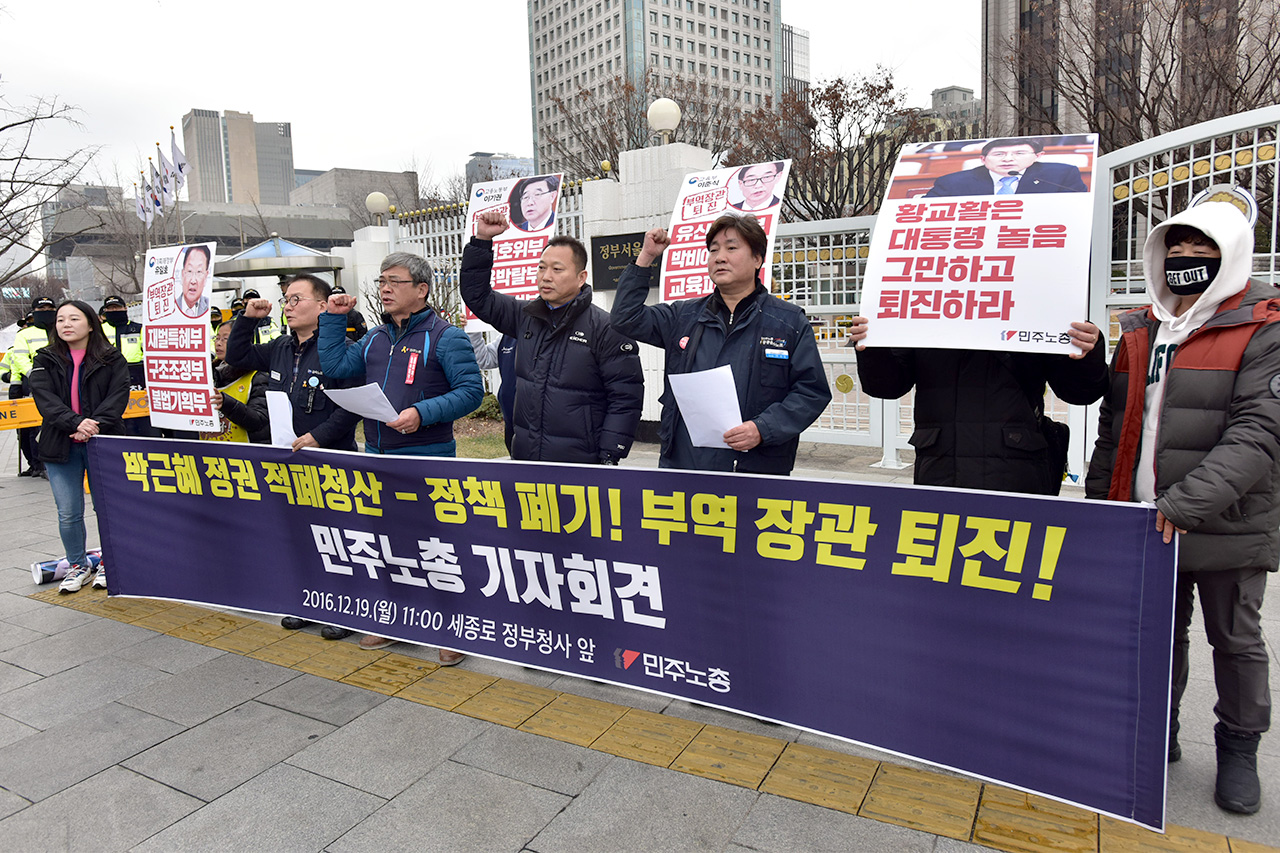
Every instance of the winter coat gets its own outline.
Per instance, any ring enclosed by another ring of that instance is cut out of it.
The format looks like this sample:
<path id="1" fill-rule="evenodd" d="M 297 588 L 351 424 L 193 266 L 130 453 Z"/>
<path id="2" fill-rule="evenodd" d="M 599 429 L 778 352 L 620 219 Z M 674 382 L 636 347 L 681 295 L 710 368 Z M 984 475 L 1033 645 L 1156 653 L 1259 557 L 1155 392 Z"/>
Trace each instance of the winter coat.
<path id="1" fill-rule="evenodd" d="M 245 430 L 249 443 L 266 444 L 271 443 L 271 428 L 266 393 L 268 389 L 268 376 L 263 372 L 254 370 L 249 378 L 248 398 L 243 402 L 224 392 L 222 396 L 221 415 L 229 421 Z M 225 389 L 250 372 L 223 362 L 214 366 L 213 381 L 216 388 Z"/>
<path id="2" fill-rule="evenodd" d="M 70 393 L 73 363 L 46 346 L 35 354 L 31 371 L 28 377 L 33 397 L 42 419 L 37 445 L 38 458 L 44 462 L 62 463 L 68 460 L 72 443 L 71 435 L 75 433 L 81 421 L 88 417 L 98 422 L 100 434 L 119 435 L 124 433 L 123 416 L 129 400 L 130 376 L 125 358 L 114 348 L 105 351 L 102 361 L 82 363 L 79 396 L 81 414 L 72 410 Z"/>
<path id="3" fill-rule="evenodd" d="M 463 250 L 460 288 L 463 299 L 476 316 L 516 341 L 512 455 L 515 459 L 595 464 L 605 455 L 617 459 L 628 454 L 640 419 L 643 398 L 643 375 L 636 343 L 610 328 L 609 314 L 592 304 L 592 289 L 586 285 L 571 302 L 553 311 L 543 299 L 522 300 L 492 291 L 490 280 L 493 259 L 492 242 L 473 239 Z"/>
<path id="4" fill-rule="evenodd" d="M 335 379 L 325 376 L 321 368 L 316 333 L 299 345 L 296 334 L 291 332 L 264 344 L 251 343 L 257 328 L 252 318 L 240 316 L 236 320 L 226 345 L 227 361 L 239 368 L 256 370 L 267 377 L 267 390 L 285 392 L 291 401 L 293 432 L 299 437 L 310 433 L 320 447 L 356 451 L 355 431 L 360 417 L 334 404 L 324 393 L 324 387 L 346 388 L 360 383 L 355 379 Z"/>
<path id="5" fill-rule="evenodd" d="M 612 311 L 612 326 L 635 340 L 663 348 L 666 354 L 661 429 L 661 467 L 787 475 L 794 466 L 800 434 L 818 418 L 832 397 L 811 324 L 802 308 L 772 296 L 761 286 L 736 306 L 731 327 L 719 291 L 704 297 L 646 306 L 653 268 L 630 264 L 622 271 Z M 667 379 L 671 375 L 705 370 L 726 365 L 732 369 L 743 422 L 753 421 L 761 434 L 762 443 L 747 451 L 693 446 Z"/>
<path id="6" fill-rule="evenodd" d="M 1280 289 L 1248 280 L 1253 250 L 1252 232 L 1244 218 L 1224 203 L 1207 203 L 1174 216 L 1154 228 L 1147 241 L 1144 267 L 1153 306 L 1126 313 L 1120 317 L 1122 337 L 1111 366 L 1111 388 L 1101 407 L 1098 436 L 1086 481 L 1087 497 L 1131 501 L 1141 441 L 1151 345 L 1160 322 L 1176 321 L 1173 298 L 1164 281 L 1164 231 L 1176 224 L 1192 225 L 1215 239 L 1222 253 L 1222 265 L 1212 285 L 1191 310 L 1212 311 L 1173 352 L 1166 370 L 1154 453 L 1156 507 L 1177 527 L 1188 531 L 1179 544 L 1179 571 L 1197 571 L 1260 568 L 1276 571 L 1280 550 L 1280 321 Z"/>
<path id="7" fill-rule="evenodd" d="M 401 326 L 391 322 L 376 327 L 357 343 L 346 338 L 347 318 L 343 314 L 321 313 L 317 335 L 321 367 L 326 377 L 341 379 L 358 378 L 357 384 L 376 382 L 398 413 L 413 405 L 420 417 L 420 429 L 404 435 L 371 418 L 364 421 L 366 448 L 382 453 L 394 453 L 404 448 L 442 444 L 453 441 L 453 421 L 474 411 L 483 399 L 483 383 L 470 342 L 464 332 L 440 318 L 429 306 L 407 318 Z"/>
<path id="8" fill-rule="evenodd" d="M 915 388 L 913 408 L 915 429 L 909 441 L 916 453 L 914 476 L 915 484 L 1038 494 L 1057 494 L 1063 477 L 1041 419 L 1046 382 L 1063 401 L 1084 406 L 1097 400 L 1105 391 L 1107 382 L 1105 347 L 1100 344 L 1079 361 L 1060 355 L 940 349 L 867 348 L 856 353 L 859 382 L 869 396 L 896 400 Z"/>

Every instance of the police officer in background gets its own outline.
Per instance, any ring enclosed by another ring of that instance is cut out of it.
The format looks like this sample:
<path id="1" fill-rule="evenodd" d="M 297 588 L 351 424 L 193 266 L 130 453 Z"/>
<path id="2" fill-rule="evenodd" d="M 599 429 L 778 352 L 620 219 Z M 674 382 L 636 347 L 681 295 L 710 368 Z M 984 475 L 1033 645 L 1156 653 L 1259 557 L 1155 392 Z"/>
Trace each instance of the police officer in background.
<path id="1" fill-rule="evenodd" d="M 7 358 L 10 372 L 10 400 L 30 396 L 26 380 L 32 368 L 32 362 L 36 352 L 50 343 L 50 334 L 56 315 L 56 304 L 50 297 L 36 297 L 32 302 L 32 321 L 18 333 L 13 346 Z M 28 462 L 27 471 L 19 471 L 19 476 L 29 476 L 46 477 L 44 466 L 35 456 L 35 442 L 39 427 L 28 427 L 19 430 L 19 449 Z"/>
<path id="2" fill-rule="evenodd" d="M 125 358 L 129 371 L 131 391 L 144 389 L 146 385 L 143 358 L 142 325 L 129 320 L 127 305 L 121 297 L 113 295 L 105 299 L 100 311 L 104 326 L 103 330 L 108 340 Z M 125 418 L 124 423 L 126 435 L 145 437 L 157 435 L 152 431 L 149 418 Z"/>
<path id="3" fill-rule="evenodd" d="M 282 328 L 274 322 L 272 316 L 268 315 L 259 319 L 253 333 L 253 344 L 258 345 L 265 344 L 281 336 Z M 259 292 L 254 289 L 245 290 L 242 297 L 242 307 L 253 300 L 261 299 Z M 233 311 L 235 306 L 233 302 Z"/>
<path id="4" fill-rule="evenodd" d="M 368 330 L 367 325 L 362 313 L 357 308 L 353 308 L 348 314 L 346 336 L 353 341 L 358 341 L 364 337 Z M 346 294 L 345 289 L 340 285 L 334 285 L 331 290 L 332 294 Z"/>

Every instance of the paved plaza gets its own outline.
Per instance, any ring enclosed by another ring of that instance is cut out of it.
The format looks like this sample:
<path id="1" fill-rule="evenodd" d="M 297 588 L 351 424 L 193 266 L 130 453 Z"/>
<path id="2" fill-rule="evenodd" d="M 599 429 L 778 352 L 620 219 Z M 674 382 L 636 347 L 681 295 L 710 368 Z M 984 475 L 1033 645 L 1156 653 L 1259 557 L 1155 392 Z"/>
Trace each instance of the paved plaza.
<path id="1" fill-rule="evenodd" d="M 1159 836 L 1110 819 L 828 738 L 675 699 L 473 657 L 451 669 L 436 668 L 434 649 L 402 644 L 375 653 L 320 639 L 315 631 L 285 632 L 272 617 L 142 600 L 109 599 L 101 590 L 65 595 L 31 582 L 30 563 L 62 555 L 48 483 L 16 476 L 14 433 L 0 431 L 0 509 L 6 522 L 0 550 L 0 851 L 538 851 L 1033 851 L 1175 850 L 1250 853 L 1280 842 L 1280 735 L 1264 736 L 1258 760 L 1264 788 L 1263 809 L 1252 817 L 1231 816 L 1214 806 L 1213 685 L 1209 649 L 1198 627 L 1183 717 L 1183 760 L 1169 768 L 1168 835 Z M 878 450 L 804 446 L 797 477 L 910 481 L 910 472 L 872 469 Z M 1264 627 L 1274 660 L 1280 635 L 1280 607 L 1274 594 L 1264 609 Z M 641 448 L 628 464 L 654 466 L 657 454 Z M 90 545 L 98 540 L 90 514 Z"/>

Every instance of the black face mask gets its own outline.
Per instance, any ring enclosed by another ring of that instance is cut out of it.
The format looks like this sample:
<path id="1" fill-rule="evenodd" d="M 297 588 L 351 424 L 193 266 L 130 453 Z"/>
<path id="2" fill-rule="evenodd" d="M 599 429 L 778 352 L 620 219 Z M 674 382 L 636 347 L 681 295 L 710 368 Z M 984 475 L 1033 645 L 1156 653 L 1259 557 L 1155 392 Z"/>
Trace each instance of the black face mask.
<path id="1" fill-rule="evenodd" d="M 56 309 L 41 309 L 33 312 L 33 324 L 42 329 L 49 330 L 53 325 L 56 318 Z"/>
<path id="2" fill-rule="evenodd" d="M 1221 264 L 1221 258 L 1216 258 L 1193 256 L 1179 256 L 1165 258 L 1165 267 L 1168 289 L 1177 296 L 1197 295 L 1205 292 L 1218 274 Z"/>
<path id="3" fill-rule="evenodd" d="M 107 323 L 114 327 L 120 327 L 129 323 L 128 313 L 127 310 L 109 310 L 104 313 L 104 317 Z"/>

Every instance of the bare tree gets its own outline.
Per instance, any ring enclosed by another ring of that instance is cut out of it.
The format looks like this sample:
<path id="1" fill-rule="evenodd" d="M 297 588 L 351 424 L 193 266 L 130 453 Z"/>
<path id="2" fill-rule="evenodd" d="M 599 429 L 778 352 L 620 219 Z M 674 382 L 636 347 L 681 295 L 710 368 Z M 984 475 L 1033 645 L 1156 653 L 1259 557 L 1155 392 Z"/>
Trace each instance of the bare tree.
<path id="1" fill-rule="evenodd" d="M 48 297 L 57 303 L 63 299 L 68 283 L 62 279 L 49 278 L 43 275 L 26 274 L 9 279 L 0 290 L 0 326 L 6 326 L 26 316 L 30 309 L 32 300 L 39 297 Z"/>
<path id="2" fill-rule="evenodd" d="M 894 86 L 891 71 L 880 66 L 871 74 L 819 82 L 807 91 L 784 93 L 780 102 L 752 112 L 743 119 L 739 140 L 730 154 L 733 163 L 750 163 L 791 158 L 793 162 L 784 203 L 784 216 L 792 220 L 816 220 L 871 213 L 878 207 L 902 144 L 915 138 L 926 129 L 915 111 L 905 107 L 906 94 Z"/>
<path id="3" fill-rule="evenodd" d="M 623 151 L 642 148 L 649 144 L 652 134 L 647 121 L 647 108 L 656 98 L 667 97 L 676 101 L 682 109 L 681 123 L 671 138 L 720 153 L 732 149 L 744 111 L 732 100 L 733 90 L 710 82 L 707 78 L 676 75 L 666 79 L 651 71 L 638 78 L 616 76 L 605 81 L 599 87 L 581 89 L 567 97 L 553 96 L 551 106 L 556 118 L 544 125 L 550 152 L 543 168 L 564 172 L 574 178 L 599 174 L 602 160 L 612 163 L 612 177 L 618 177 L 619 154 Z"/>
<path id="4" fill-rule="evenodd" d="M 1280 95 L 1280 4 L 1266 0 L 1096 0 L 1092 4 L 1031 0 L 1019 29 L 998 57 L 1018 86 L 995 93 L 1016 115 L 1017 126 L 992 128 L 991 133 L 1054 134 L 1097 131 L 1103 151 L 1115 150 L 1181 127 L 1275 103 Z"/>
<path id="5" fill-rule="evenodd" d="M 41 150 L 35 139 L 41 130 L 58 125 L 76 125 L 76 109 L 54 98 L 37 98 L 22 106 L 11 106 L 7 100 L 0 96 L 0 256 L 7 256 L 13 264 L 5 270 L 0 270 L 0 284 L 25 274 L 49 246 L 49 224 L 43 221 L 46 216 L 57 217 L 61 212 L 58 203 L 59 194 L 78 179 L 96 152 L 96 147 L 86 147 L 62 154 L 50 154 Z"/>

